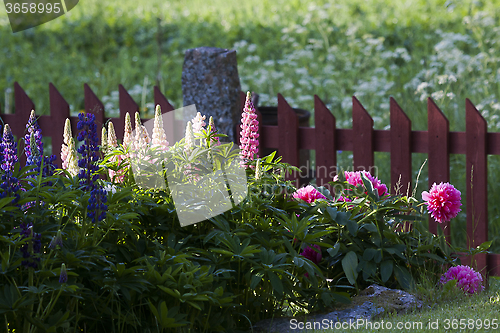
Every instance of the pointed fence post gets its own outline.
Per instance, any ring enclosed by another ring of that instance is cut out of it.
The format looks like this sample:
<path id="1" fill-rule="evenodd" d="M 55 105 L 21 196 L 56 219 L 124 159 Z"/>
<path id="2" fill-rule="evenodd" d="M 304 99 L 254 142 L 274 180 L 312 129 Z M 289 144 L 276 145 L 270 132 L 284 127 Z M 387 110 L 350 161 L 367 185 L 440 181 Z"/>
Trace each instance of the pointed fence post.
<path id="1" fill-rule="evenodd" d="M 47 119 L 51 122 L 45 128 L 51 128 L 52 144 L 52 152 L 56 157 L 56 161 L 57 167 L 62 168 L 61 151 L 63 140 L 64 128 L 66 119 L 70 117 L 70 106 L 53 84 L 49 82 L 50 110 L 50 118 Z M 43 116 L 40 119 L 40 128 L 43 124 L 41 120 L 45 120 Z M 42 135 L 46 134 L 42 130 Z"/>
<path id="2" fill-rule="evenodd" d="M 362 105 L 354 95 L 352 99 L 353 103 L 352 115 L 353 117 L 353 134 L 352 138 L 353 144 L 353 163 L 354 171 L 361 171 L 365 170 L 369 171 L 372 175 L 377 176 L 372 173 L 371 170 L 374 165 L 374 155 L 373 124 L 373 120 Z"/>
<path id="3" fill-rule="evenodd" d="M 174 108 L 169 102 L 166 97 L 162 94 L 159 88 L 156 85 L 154 88 L 154 100 L 155 106 L 160 104 L 160 106 L 164 121 L 163 124 L 165 129 L 167 140 L 172 146 L 178 139 L 182 137 L 183 128 L 179 128 L 176 125 L 176 121 L 174 112 Z"/>
<path id="4" fill-rule="evenodd" d="M 284 162 L 288 163 L 294 166 L 299 166 L 299 158 L 298 125 L 298 118 L 294 111 L 281 94 L 278 94 L 278 114 L 279 150 Z M 294 171 L 291 175 L 287 176 L 287 180 L 297 181 L 295 185 L 298 187 L 298 173 Z"/>
<path id="5" fill-rule="evenodd" d="M 428 98 L 428 173 L 429 189 L 434 183 L 438 184 L 441 182 L 449 182 L 449 156 L 450 152 L 449 147 L 449 122 L 445 116 L 431 98 Z M 441 224 L 447 242 L 450 242 L 450 222 L 446 222 Z M 437 227 L 438 223 L 431 217 L 429 217 L 429 231 L 437 235 Z"/>
<path id="6" fill-rule="evenodd" d="M 98 133 L 98 137 L 100 138 L 101 128 L 104 123 L 104 112 L 105 112 L 103 103 L 99 99 L 87 84 L 85 82 L 84 87 L 84 98 L 85 110 L 87 113 L 91 113 L 95 115 L 95 122 L 97 126 Z"/>
<path id="7" fill-rule="evenodd" d="M 402 194 L 406 194 L 408 190 L 411 190 L 411 178 L 412 174 L 411 169 L 412 165 L 411 144 L 411 121 L 404 112 L 395 100 L 391 96 L 390 101 L 390 133 L 391 141 L 390 145 L 391 167 L 391 184 L 390 193 L 395 193 L 395 187 L 399 180 L 401 186 L 400 193 Z"/>
<path id="8" fill-rule="evenodd" d="M 26 124 L 27 124 L 32 110 L 35 110 L 35 106 L 30 98 L 19 84 L 15 81 L 14 86 L 15 114 L 15 117 L 8 117 L 10 120 L 4 119 L 10 126 L 13 133 L 17 138 L 16 139 L 18 140 L 22 138 L 17 148 L 19 153 L 21 152 L 19 161 L 22 168 L 26 163 L 26 156 L 24 153 L 24 136 L 26 132 Z"/>
<path id="9" fill-rule="evenodd" d="M 469 99 L 466 99 L 466 154 L 467 186 L 466 192 L 467 202 L 467 244 L 469 248 L 475 248 L 484 242 L 488 241 L 488 225 L 487 188 L 488 184 L 487 179 L 487 155 L 486 148 L 487 124 L 485 120 Z M 472 265 L 487 278 L 487 254 L 477 254 L 473 259 Z"/>
<path id="10" fill-rule="evenodd" d="M 324 186 L 332 191 L 331 185 L 327 183 L 332 181 L 337 172 L 336 168 L 337 164 L 337 157 L 335 137 L 336 131 L 336 120 L 334 116 L 319 97 L 315 94 L 314 99 L 315 120 L 316 166 L 316 184 L 319 186 Z"/>
<path id="11" fill-rule="evenodd" d="M 113 119 L 113 125 L 114 125 L 118 140 L 123 141 L 124 130 L 125 124 L 125 116 L 128 111 L 133 122 L 134 116 L 136 111 L 139 111 L 139 107 L 137 103 L 133 99 L 123 85 L 119 84 L 119 114 L 120 114 L 118 119 Z"/>

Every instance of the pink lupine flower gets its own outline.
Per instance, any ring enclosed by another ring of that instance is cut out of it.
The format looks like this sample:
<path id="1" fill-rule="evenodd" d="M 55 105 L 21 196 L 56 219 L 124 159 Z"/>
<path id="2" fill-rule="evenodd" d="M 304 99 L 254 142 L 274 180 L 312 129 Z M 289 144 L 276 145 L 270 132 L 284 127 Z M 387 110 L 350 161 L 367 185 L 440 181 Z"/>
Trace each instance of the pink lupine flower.
<path id="1" fill-rule="evenodd" d="M 365 171 L 359 171 L 353 172 L 345 171 L 345 177 L 347 182 L 352 185 L 357 186 L 363 185 L 363 182 L 361 177 L 361 173 L 362 173 L 370 180 L 373 185 L 373 186 L 378 192 L 379 196 L 382 196 L 388 194 L 387 191 L 387 186 L 380 181 L 377 177 L 373 177 L 369 172 Z M 334 178 L 334 182 L 338 180 L 338 175 L 337 174 Z"/>
<path id="2" fill-rule="evenodd" d="M 451 280 L 457 280 L 456 286 L 469 294 L 473 294 L 484 290 L 484 286 L 482 284 L 483 280 L 481 274 L 477 272 L 469 266 L 459 265 L 460 266 L 451 267 L 441 278 L 440 282 L 443 284 Z"/>
<path id="3" fill-rule="evenodd" d="M 311 246 L 317 249 L 317 251 L 312 248 L 312 247 L 308 246 L 299 254 L 302 255 L 302 256 L 310 260 L 314 263 L 318 265 L 322 258 L 321 247 L 315 244 Z"/>
<path id="4" fill-rule="evenodd" d="M 258 138 L 259 137 L 258 130 L 258 125 L 257 116 L 254 105 L 251 100 L 251 94 L 249 91 L 247 95 L 244 109 L 242 115 L 241 123 L 240 142 L 240 155 L 243 161 L 242 164 L 249 160 L 253 160 L 254 158 L 258 158 L 258 148 L 259 143 Z"/>
<path id="5" fill-rule="evenodd" d="M 325 199 L 327 198 L 316 189 L 313 186 L 309 185 L 307 186 L 299 189 L 295 192 L 294 192 L 292 196 L 296 199 L 300 199 L 309 203 L 313 202 L 317 199 Z"/>
<path id="6" fill-rule="evenodd" d="M 460 209 L 461 203 L 461 193 L 452 185 L 448 183 L 441 183 L 439 185 L 433 184 L 429 192 L 426 191 L 422 192 L 422 199 L 427 203 L 427 208 L 431 215 L 437 222 L 441 223 L 449 221 L 456 216 L 462 210 Z"/>
<path id="7" fill-rule="evenodd" d="M 123 140 L 123 145 L 126 151 L 130 146 L 131 146 L 133 141 L 132 134 L 133 132 L 131 123 L 131 119 L 129 113 L 127 112 L 125 116 L 125 124 Z"/>

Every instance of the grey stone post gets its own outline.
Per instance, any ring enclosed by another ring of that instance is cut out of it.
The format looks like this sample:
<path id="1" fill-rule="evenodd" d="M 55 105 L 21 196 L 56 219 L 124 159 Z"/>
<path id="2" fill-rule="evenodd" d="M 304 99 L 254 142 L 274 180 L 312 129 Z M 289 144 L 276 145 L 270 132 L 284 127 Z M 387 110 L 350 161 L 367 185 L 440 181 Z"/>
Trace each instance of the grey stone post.
<path id="1" fill-rule="evenodd" d="M 182 76 L 182 82 L 183 100 L 184 106 L 195 104 L 198 112 L 206 116 L 206 120 L 207 126 L 210 115 L 214 118 L 216 127 L 220 133 L 228 135 L 228 140 L 235 141 L 236 137 L 234 132 L 235 124 L 239 123 L 241 114 L 240 104 L 239 100 L 240 84 L 237 67 L 236 51 L 211 47 L 201 47 L 193 49 L 186 50 L 183 67 Z"/>

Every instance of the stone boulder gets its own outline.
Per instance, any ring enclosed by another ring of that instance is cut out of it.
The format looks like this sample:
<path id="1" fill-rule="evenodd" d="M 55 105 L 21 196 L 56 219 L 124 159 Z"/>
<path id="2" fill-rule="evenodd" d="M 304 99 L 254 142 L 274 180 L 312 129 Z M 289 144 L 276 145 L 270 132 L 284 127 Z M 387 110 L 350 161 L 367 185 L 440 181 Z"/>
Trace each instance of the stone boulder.
<path id="1" fill-rule="evenodd" d="M 410 293 L 400 290 L 388 288 L 376 285 L 371 285 L 352 299 L 352 303 L 340 306 L 327 313 L 321 314 L 313 314 L 307 317 L 281 318 L 269 319 L 258 322 L 253 327 L 253 332 L 272 333 L 306 332 L 310 329 L 333 329 L 336 322 L 355 322 L 359 319 L 370 320 L 375 320 L 384 314 L 393 313 L 401 314 L 422 308 L 423 302 Z M 304 330 L 298 327 L 304 325 Z"/>

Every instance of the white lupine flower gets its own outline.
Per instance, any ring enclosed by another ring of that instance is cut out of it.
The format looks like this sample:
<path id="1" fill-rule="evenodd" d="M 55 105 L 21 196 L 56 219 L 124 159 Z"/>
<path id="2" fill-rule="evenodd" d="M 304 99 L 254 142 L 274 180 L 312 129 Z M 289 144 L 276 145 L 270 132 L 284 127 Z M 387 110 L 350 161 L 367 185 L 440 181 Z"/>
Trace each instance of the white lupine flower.
<path id="1" fill-rule="evenodd" d="M 61 152 L 62 168 L 65 169 L 67 168 L 67 161 L 69 152 L 69 148 L 68 147 L 70 138 L 72 138 L 71 125 L 70 120 L 67 118 L 65 122 L 64 130 L 63 135 L 63 143 L 61 147 Z"/>
<path id="2" fill-rule="evenodd" d="M 75 144 L 74 138 L 71 137 L 69 140 L 68 147 L 68 153 L 66 169 L 73 177 L 77 175 L 79 175 L 78 174 L 80 170 L 78 166 L 78 157 L 76 149 Z"/>
<path id="3" fill-rule="evenodd" d="M 186 128 L 185 141 L 185 151 L 189 151 L 190 149 L 194 147 L 194 142 L 195 138 L 194 136 L 193 129 L 191 121 L 188 121 L 187 124 Z"/>
<path id="4" fill-rule="evenodd" d="M 152 136 L 152 140 L 151 142 L 153 146 L 169 147 L 168 146 L 169 144 L 167 140 L 165 131 L 164 131 L 160 105 L 157 105 L 156 108 L 155 112 L 154 125 Z"/>
<path id="5" fill-rule="evenodd" d="M 206 117 L 204 114 L 203 117 L 199 111 L 196 116 L 191 120 L 193 133 L 201 133 L 204 128 L 206 125 L 207 124 L 203 121 L 207 118 Z"/>
<path id="6" fill-rule="evenodd" d="M 108 125 L 108 131 L 107 142 L 108 152 L 110 152 L 116 148 L 118 144 L 117 141 L 116 134 L 115 132 L 113 123 L 110 121 Z"/>

